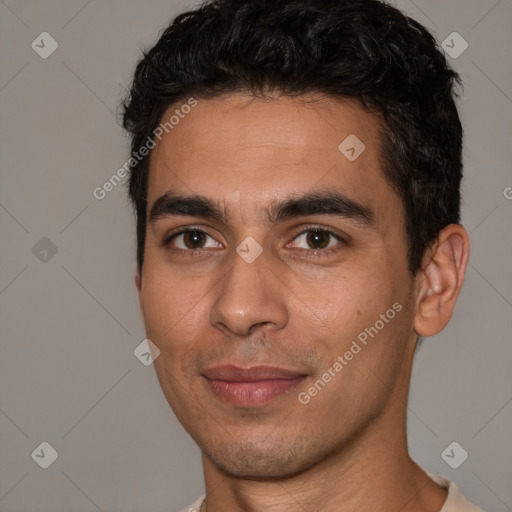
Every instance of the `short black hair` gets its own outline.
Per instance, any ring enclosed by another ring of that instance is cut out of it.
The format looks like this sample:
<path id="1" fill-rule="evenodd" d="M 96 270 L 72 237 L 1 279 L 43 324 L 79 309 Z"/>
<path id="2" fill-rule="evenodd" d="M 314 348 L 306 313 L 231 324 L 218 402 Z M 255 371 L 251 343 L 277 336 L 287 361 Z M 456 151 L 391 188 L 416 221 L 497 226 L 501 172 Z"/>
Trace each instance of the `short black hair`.
<path id="1" fill-rule="evenodd" d="M 132 154 L 150 140 L 169 106 L 194 98 L 209 99 L 236 92 L 262 96 L 272 91 L 289 97 L 318 92 L 330 98 L 358 98 L 363 109 L 380 117 L 382 160 L 385 176 L 404 203 L 409 270 L 414 276 L 421 267 L 424 252 L 446 225 L 460 222 L 460 183 L 462 176 L 462 129 L 455 103 L 457 85 L 461 85 L 460 77 L 448 64 L 444 55 L 427 29 L 394 7 L 381 0 L 211 0 L 190 11 L 178 15 L 163 32 L 157 42 L 138 62 L 129 94 L 123 103 L 123 126 L 130 133 Z M 133 163 L 129 183 L 129 191 L 137 219 L 137 267 L 142 271 L 146 230 L 149 155 Z"/>

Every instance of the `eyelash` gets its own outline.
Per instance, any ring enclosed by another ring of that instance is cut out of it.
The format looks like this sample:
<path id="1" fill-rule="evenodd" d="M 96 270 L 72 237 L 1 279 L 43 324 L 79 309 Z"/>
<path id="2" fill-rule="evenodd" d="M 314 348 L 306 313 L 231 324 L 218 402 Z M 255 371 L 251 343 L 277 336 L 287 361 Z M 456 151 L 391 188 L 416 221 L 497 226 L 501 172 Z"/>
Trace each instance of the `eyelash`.
<path id="1" fill-rule="evenodd" d="M 311 257 L 324 257 L 337 252 L 344 246 L 348 246 L 348 240 L 336 233 L 326 228 L 314 225 L 307 227 L 294 235 L 292 241 L 305 234 L 311 231 L 320 231 L 327 234 L 341 243 L 328 249 L 298 249 L 301 251 L 307 251 Z M 180 249 L 174 248 L 169 245 L 171 241 L 180 235 L 190 232 L 198 232 L 210 237 L 213 238 L 209 233 L 201 229 L 192 227 L 188 227 L 177 232 L 171 234 L 165 238 L 162 245 L 170 251 L 174 253 L 188 253 L 192 257 L 201 255 L 206 249 Z"/>
<path id="2" fill-rule="evenodd" d="M 299 249 L 299 250 L 308 252 L 309 256 L 316 257 L 323 257 L 331 255 L 338 252 L 342 247 L 346 247 L 349 241 L 338 234 L 329 229 L 318 226 L 312 225 L 314 226 L 308 226 L 293 236 L 293 240 L 297 239 L 298 237 L 311 231 L 319 231 L 327 234 L 336 240 L 340 243 L 333 247 L 326 249 Z"/>

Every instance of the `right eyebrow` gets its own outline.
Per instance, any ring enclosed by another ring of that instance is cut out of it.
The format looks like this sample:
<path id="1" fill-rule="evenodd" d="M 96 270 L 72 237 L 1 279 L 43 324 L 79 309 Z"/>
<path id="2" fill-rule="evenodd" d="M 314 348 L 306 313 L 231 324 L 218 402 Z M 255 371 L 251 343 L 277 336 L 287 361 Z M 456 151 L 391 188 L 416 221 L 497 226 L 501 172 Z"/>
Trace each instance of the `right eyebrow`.
<path id="1" fill-rule="evenodd" d="M 206 197 L 197 195 L 189 196 L 184 196 L 168 193 L 158 198 L 153 204 L 149 213 L 149 223 L 153 223 L 160 218 L 168 216 L 188 216 L 199 217 L 208 220 L 215 220 L 227 225 L 227 220 L 225 216 L 214 202 Z"/>

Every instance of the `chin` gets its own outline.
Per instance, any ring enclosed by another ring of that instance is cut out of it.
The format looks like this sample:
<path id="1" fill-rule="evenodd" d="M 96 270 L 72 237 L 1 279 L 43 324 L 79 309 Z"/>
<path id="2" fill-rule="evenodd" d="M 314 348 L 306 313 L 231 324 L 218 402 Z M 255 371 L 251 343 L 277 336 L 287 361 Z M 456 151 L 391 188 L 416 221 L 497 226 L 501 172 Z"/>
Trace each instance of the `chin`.
<path id="1" fill-rule="evenodd" d="M 304 446 L 290 446 L 283 442 L 279 444 L 279 447 L 271 446 L 262 447 L 251 442 L 244 442 L 239 441 L 220 450 L 209 450 L 203 449 L 203 452 L 219 470 L 227 476 L 233 478 L 258 481 L 273 480 L 284 480 L 302 473 L 317 464 L 323 458 L 319 452 Z"/>

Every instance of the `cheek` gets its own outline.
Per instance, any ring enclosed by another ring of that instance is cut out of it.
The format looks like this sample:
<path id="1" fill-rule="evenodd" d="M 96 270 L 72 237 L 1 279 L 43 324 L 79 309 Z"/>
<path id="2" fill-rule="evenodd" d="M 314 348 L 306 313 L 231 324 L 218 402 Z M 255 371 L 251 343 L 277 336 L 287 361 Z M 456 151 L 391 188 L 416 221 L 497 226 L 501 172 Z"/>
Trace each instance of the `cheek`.
<path id="1" fill-rule="evenodd" d="M 188 288 L 183 292 L 183 283 L 166 269 L 159 270 L 153 266 L 143 277 L 141 292 L 141 305 L 147 337 L 160 349 L 160 355 L 154 362 L 154 367 L 163 390 L 172 408 L 176 407 L 179 400 L 186 399 L 189 392 L 182 387 L 192 367 L 189 363 L 189 359 L 194 343 L 194 335 L 198 329 L 197 316 L 205 314 L 200 309 L 200 303 L 201 295 Z M 180 388 L 181 392 L 175 393 Z"/>
<path id="2" fill-rule="evenodd" d="M 152 332 L 155 337 L 164 338 L 178 327 L 184 320 L 197 314 L 196 309 L 204 295 L 201 280 L 195 279 L 176 271 L 171 272 L 165 265 L 157 265 L 149 260 L 142 280 L 141 297 L 141 306 L 148 335 Z"/>
<path id="3" fill-rule="evenodd" d="M 317 286 L 314 294 L 310 294 L 308 298 L 311 304 L 316 305 L 324 321 L 338 334 L 347 336 L 357 334 L 357 330 L 373 324 L 397 299 L 399 291 L 393 282 L 389 281 L 389 275 L 384 271 L 379 269 L 377 264 L 367 266 L 360 262 L 351 262 L 343 266 L 342 270 L 335 272 L 331 272 L 316 282 Z"/>
<path id="4" fill-rule="evenodd" d="M 372 379 L 372 374 L 389 383 L 396 371 L 407 339 L 410 320 L 408 309 L 408 288 L 406 279 L 396 279 L 392 276 L 394 271 L 383 258 L 383 263 L 367 267 L 360 263 L 345 267 L 342 274 L 330 279 L 329 283 L 323 288 L 323 293 L 311 298 L 312 303 L 324 303 L 323 320 L 330 330 L 325 348 L 332 365 L 340 355 L 348 360 L 339 380 L 346 385 L 348 381 L 361 384 L 362 380 Z M 329 296 L 330 300 L 326 302 L 325 296 Z"/>
<path id="5" fill-rule="evenodd" d="M 155 360 L 155 369 L 163 389 L 167 390 L 166 394 L 174 395 L 172 390 L 180 386 L 180 382 L 186 381 L 192 378 L 197 368 L 196 356 L 201 350 L 199 344 L 206 339 L 209 314 L 208 307 L 208 287 L 204 279 L 192 278 L 164 267 L 159 270 L 153 267 L 144 277 L 141 293 L 141 304 L 147 336 L 161 351 L 160 357 Z"/>

